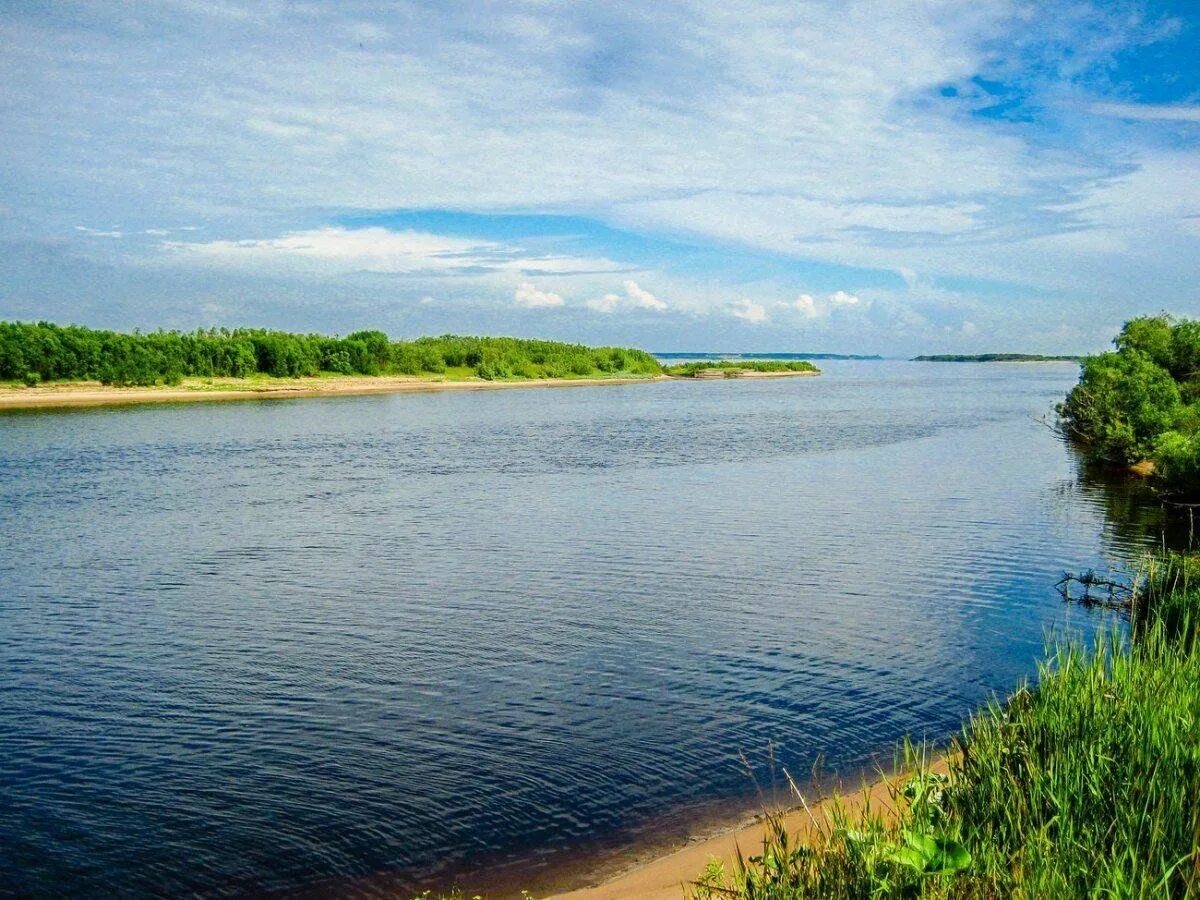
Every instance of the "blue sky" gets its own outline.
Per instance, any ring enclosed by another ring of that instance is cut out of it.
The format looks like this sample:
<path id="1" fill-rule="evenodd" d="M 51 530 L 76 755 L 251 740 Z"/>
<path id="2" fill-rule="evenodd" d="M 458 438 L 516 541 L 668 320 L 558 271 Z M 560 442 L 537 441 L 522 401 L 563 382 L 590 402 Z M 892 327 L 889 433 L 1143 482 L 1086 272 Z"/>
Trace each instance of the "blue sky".
<path id="1" fill-rule="evenodd" d="M 377 325 L 397 336 L 449 331 L 508 333 L 674 349 L 794 350 L 886 353 L 1003 350 L 1070 352 L 1101 349 L 1127 316 L 1158 311 L 1200 316 L 1200 9 L 1194 1 L 1146 2 L 896 0 L 765 3 L 304 3 L 173 0 L 146 3 L 9 3 L 0 8 L 0 318 L 43 318 L 119 328 L 245 324 L 336 332 Z"/>

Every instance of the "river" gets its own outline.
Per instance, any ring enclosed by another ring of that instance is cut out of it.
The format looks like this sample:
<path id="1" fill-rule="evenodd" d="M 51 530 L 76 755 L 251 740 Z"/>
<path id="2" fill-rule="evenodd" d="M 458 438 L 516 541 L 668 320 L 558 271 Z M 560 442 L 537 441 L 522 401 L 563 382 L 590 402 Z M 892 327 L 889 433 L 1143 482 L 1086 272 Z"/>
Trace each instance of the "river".
<path id="1" fill-rule="evenodd" d="M 541 391 L 463 392 L 16 413 L 0 416 L 0 874 L 12 894 L 112 895 L 404 892 L 492 872 L 514 884 L 754 805 L 757 790 L 740 757 L 770 791 L 782 772 L 852 772 L 889 751 L 904 733 L 943 740 L 973 707 L 1031 673 L 1049 632 L 1090 635 L 1104 615 L 1063 604 L 1052 587 L 1064 570 L 1125 565 L 1157 538 L 1155 513 L 1132 486 L 1095 481 L 1042 421 L 1078 375 L 1075 366 L 823 361 L 821 378 L 654 383 Z"/>

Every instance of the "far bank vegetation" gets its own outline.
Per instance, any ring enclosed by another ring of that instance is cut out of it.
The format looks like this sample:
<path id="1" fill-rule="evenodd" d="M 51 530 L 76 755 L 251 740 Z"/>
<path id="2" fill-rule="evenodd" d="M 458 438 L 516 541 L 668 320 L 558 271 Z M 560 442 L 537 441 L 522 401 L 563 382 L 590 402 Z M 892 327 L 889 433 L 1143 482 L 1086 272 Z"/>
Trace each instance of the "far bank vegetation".
<path id="1" fill-rule="evenodd" d="M 663 373 L 675 377 L 724 377 L 735 378 L 747 373 L 770 374 L 808 373 L 815 374 L 820 370 L 810 362 L 802 360 L 756 360 L 714 360 L 689 362 L 665 367 Z"/>
<path id="2" fill-rule="evenodd" d="M 256 329 L 220 329 L 127 333 L 48 323 L 0 322 L 0 380 L 33 386 L 50 381 L 94 381 L 117 386 L 177 385 L 184 378 L 310 377 L 320 375 L 391 375 L 499 379 L 552 379 L 660 375 L 663 368 L 652 355 L 639 349 L 588 346 L 543 340 L 447 335 L 395 342 L 380 330 L 363 330 L 341 337 Z"/>

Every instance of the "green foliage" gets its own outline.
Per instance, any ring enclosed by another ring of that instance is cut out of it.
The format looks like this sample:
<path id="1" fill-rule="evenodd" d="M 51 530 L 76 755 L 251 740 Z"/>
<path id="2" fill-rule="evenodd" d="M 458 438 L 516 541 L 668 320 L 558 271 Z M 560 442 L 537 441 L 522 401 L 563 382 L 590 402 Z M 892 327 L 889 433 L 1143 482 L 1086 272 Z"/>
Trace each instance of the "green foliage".
<path id="1" fill-rule="evenodd" d="M 33 371 L 26 372 L 22 379 L 22 383 L 27 387 L 34 387 L 41 383 L 42 379 L 40 373 Z"/>
<path id="2" fill-rule="evenodd" d="M 814 831 L 806 841 L 794 841 L 778 817 L 768 817 L 761 854 L 738 859 L 735 873 L 728 873 L 722 865 L 709 865 L 693 886 L 691 895 L 698 900 L 732 897 L 744 900 L 792 900 L 796 898 L 893 897 L 948 896 L 970 879 L 974 859 L 961 839 L 944 806 L 948 779 L 929 770 L 927 758 L 910 745 L 904 747 L 907 763 L 915 767 L 915 775 L 902 786 L 892 785 L 892 802 L 902 812 L 899 821 L 890 821 L 870 804 L 854 819 L 836 797 L 823 820 L 813 817 Z"/>
<path id="3" fill-rule="evenodd" d="M 0 380 L 95 380 L 114 385 L 174 384 L 184 377 L 245 377 L 259 373 L 279 377 L 313 376 L 320 373 L 438 375 L 450 368 L 468 368 L 483 379 L 593 377 L 608 375 L 658 375 L 662 369 L 655 358 L 642 350 L 606 347 L 593 348 L 557 342 L 508 338 L 445 336 L 393 342 L 381 331 L 357 331 L 344 338 L 253 329 L 214 329 L 189 332 L 163 331 L 129 334 L 48 323 L 0 322 Z"/>
<path id="4" fill-rule="evenodd" d="M 942 875 L 952 875 L 966 870 L 971 864 L 971 855 L 961 843 L 955 840 L 906 828 L 901 831 L 903 845 L 890 851 L 891 860 L 912 869 L 919 876 Z"/>
<path id="5" fill-rule="evenodd" d="M 1084 359 L 1080 381 L 1058 408 L 1060 423 L 1065 433 L 1084 447 L 1091 459 L 1121 465 L 1152 460 L 1158 480 L 1180 494 L 1200 494 L 1200 321 L 1156 316 L 1129 320 L 1114 341 L 1118 350 Z"/>
<path id="6" fill-rule="evenodd" d="M 947 777 L 934 774 L 916 758 L 917 774 L 893 795 L 898 814 L 886 818 L 870 808 L 852 824 L 837 806 L 830 822 L 804 844 L 793 844 L 776 820 L 768 824 L 763 854 L 742 861 L 734 874 L 713 865 L 702 874 L 692 893 L 699 898 L 922 897 L 991 898 L 1143 897 L 1200 897 L 1200 621 L 1200 557 L 1174 555 L 1154 559 L 1135 608 L 1133 641 L 1109 631 L 1089 653 L 1069 642 L 1049 649 L 1034 687 L 1021 687 L 1003 704 L 993 702 L 971 717 L 957 738 Z"/>
<path id="7" fill-rule="evenodd" d="M 1200 484 L 1200 434 L 1191 429 L 1185 433 L 1172 430 L 1161 434 L 1155 439 L 1152 452 L 1157 474 L 1167 482 L 1181 484 Z"/>
<path id="8" fill-rule="evenodd" d="M 688 362 L 666 367 L 663 373 L 677 377 L 697 377 L 706 372 L 723 372 L 726 377 L 737 377 L 745 372 L 779 373 L 790 372 L 819 372 L 819 369 L 810 362 L 803 360 L 715 360 Z"/>
<path id="9" fill-rule="evenodd" d="M 1179 388 L 1168 372 L 1139 350 L 1129 350 L 1090 357 L 1083 361 L 1080 381 L 1059 408 L 1060 419 L 1067 433 L 1085 446 L 1096 458 L 1119 464 L 1129 464 L 1148 457 L 1158 436 L 1174 424 L 1181 408 Z"/>
<path id="10" fill-rule="evenodd" d="M 1140 353 L 1156 365 L 1168 371 L 1172 369 L 1172 358 L 1173 328 L 1171 320 L 1166 316 L 1137 317 L 1126 323 L 1114 341 L 1119 353 L 1126 354 Z"/>

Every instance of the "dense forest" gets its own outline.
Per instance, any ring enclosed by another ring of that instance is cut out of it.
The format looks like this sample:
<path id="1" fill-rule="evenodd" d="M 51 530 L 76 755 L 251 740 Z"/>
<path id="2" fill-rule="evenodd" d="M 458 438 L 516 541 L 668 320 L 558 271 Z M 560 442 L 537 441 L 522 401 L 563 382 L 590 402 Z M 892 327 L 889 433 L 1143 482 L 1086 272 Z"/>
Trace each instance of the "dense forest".
<path id="1" fill-rule="evenodd" d="M 1062 430 L 1096 460 L 1123 466 L 1152 460 L 1157 477 L 1176 492 L 1200 496 L 1200 320 L 1177 320 L 1164 315 L 1129 320 L 1114 341 L 1116 350 L 1083 359 L 1081 379 L 1058 409 Z"/>
<path id="2" fill-rule="evenodd" d="M 95 381 L 113 385 L 175 384 L 185 377 L 245 377 L 261 374 L 279 377 L 313 376 L 323 373 L 374 375 L 439 375 L 451 370 L 489 380 L 509 378 L 541 379 L 615 375 L 653 375 L 662 372 L 656 358 L 642 350 L 609 347 L 591 348 L 580 345 L 538 340 L 444 335 L 396 342 L 380 331 L 360 331 L 341 337 L 252 329 L 221 329 L 127 333 L 45 323 L 0 322 L 0 380 L 21 381 L 28 385 L 54 380 Z"/>

